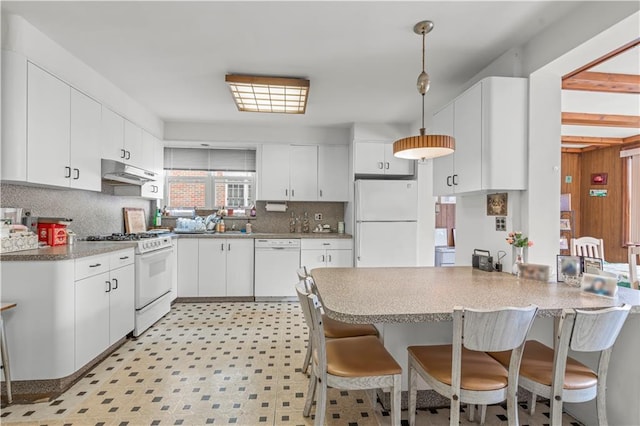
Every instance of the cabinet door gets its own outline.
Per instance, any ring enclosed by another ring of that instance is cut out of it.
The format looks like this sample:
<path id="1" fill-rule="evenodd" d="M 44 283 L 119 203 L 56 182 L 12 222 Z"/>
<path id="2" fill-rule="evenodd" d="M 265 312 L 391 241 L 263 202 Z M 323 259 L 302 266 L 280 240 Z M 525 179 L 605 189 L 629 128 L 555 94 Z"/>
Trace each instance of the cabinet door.
<path id="1" fill-rule="evenodd" d="M 226 267 L 227 245 L 224 239 L 199 239 L 198 268 L 198 296 L 209 297 L 222 297 L 226 296 Z"/>
<path id="2" fill-rule="evenodd" d="M 102 158 L 117 161 L 124 161 L 127 152 L 124 149 L 124 118 L 107 108 L 103 106 L 102 109 L 102 124 L 101 128 L 102 138 Z"/>
<path id="3" fill-rule="evenodd" d="M 454 158 L 455 154 L 444 156 L 433 159 L 433 190 L 434 195 L 448 195 L 454 193 L 454 189 L 452 180 L 454 171 Z M 433 118 L 432 133 L 454 136 L 454 104 L 451 103 L 434 115 Z"/>
<path id="4" fill-rule="evenodd" d="M 164 166 L 164 144 L 161 140 L 157 140 L 154 149 L 154 166 L 153 170 L 157 176 L 155 183 L 156 186 L 155 191 L 155 198 L 160 199 L 164 199 L 164 181 L 165 177 Z"/>
<path id="5" fill-rule="evenodd" d="M 143 168 L 141 164 L 142 160 L 142 151 L 143 153 L 142 144 L 142 129 L 126 119 L 124 121 L 124 142 L 125 156 L 124 161 L 133 165 Z"/>
<path id="6" fill-rule="evenodd" d="M 384 174 L 385 151 L 385 147 L 384 143 L 372 142 L 356 142 L 355 147 L 355 159 L 354 168 L 355 174 Z"/>
<path id="7" fill-rule="evenodd" d="M 306 268 L 309 272 L 315 268 L 323 267 L 327 266 L 326 261 L 326 250 L 320 249 L 312 249 L 310 250 L 301 250 L 301 266 Z"/>
<path id="8" fill-rule="evenodd" d="M 100 146 L 101 121 L 102 109 L 99 103 L 74 89 L 71 89 L 70 138 L 70 164 L 72 168 L 72 175 L 70 184 L 72 188 L 96 191 L 101 191 L 101 167 Z"/>
<path id="9" fill-rule="evenodd" d="M 110 300 L 110 318 L 109 345 L 113 344 L 133 330 L 135 323 L 135 291 L 134 287 L 135 275 L 135 267 L 132 263 L 128 265 L 114 270 L 110 272 L 111 285 Z"/>
<path id="10" fill-rule="evenodd" d="M 141 156 L 139 161 L 135 164 L 142 168 L 149 171 L 155 171 L 155 148 L 159 142 L 154 136 L 143 130 L 142 131 Z"/>
<path id="11" fill-rule="evenodd" d="M 411 160 L 396 158 L 393 153 L 393 142 L 389 143 L 386 143 L 384 147 L 385 151 L 385 159 L 384 168 L 385 174 L 392 175 L 413 175 L 414 173 L 415 160 Z"/>
<path id="12" fill-rule="evenodd" d="M 327 267 L 353 267 L 353 250 L 327 250 Z"/>
<path id="13" fill-rule="evenodd" d="M 97 356 L 109 346 L 109 325 L 110 281 L 109 273 L 107 272 L 75 282 L 75 368 L 79 369 Z"/>
<path id="14" fill-rule="evenodd" d="M 348 174 L 348 163 L 349 159 L 348 148 L 346 145 L 326 145 L 318 147 L 318 201 L 348 201 L 348 187 L 349 183 Z"/>
<path id="15" fill-rule="evenodd" d="M 454 121 L 456 144 L 455 165 L 455 172 L 453 176 L 453 181 L 456 193 L 462 193 L 480 190 L 482 186 L 481 177 L 482 173 L 482 84 L 477 84 L 455 100 Z"/>
<path id="16" fill-rule="evenodd" d="M 252 297 L 254 294 L 254 247 L 253 240 L 248 240 L 230 239 L 226 241 L 227 254 L 226 265 L 226 296 L 245 296 Z"/>
<path id="17" fill-rule="evenodd" d="M 70 87 L 60 80 L 35 65 L 28 63 L 27 128 L 28 141 L 27 146 L 27 178 L 28 182 L 68 187 L 71 175 L 71 169 L 69 165 L 70 111 Z"/>
<path id="18" fill-rule="evenodd" d="M 192 238 L 180 238 L 177 242 L 177 268 L 178 274 L 177 293 L 178 297 L 194 297 L 198 296 L 198 272 L 199 250 L 198 239 Z"/>
<path id="19" fill-rule="evenodd" d="M 318 146 L 290 146 L 290 194 L 289 199 L 293 201 L 316 201 L 318 194 Z"/>
<path id="20" fill-rule="evenodd" d="M 260 190 L 258 195 L 260 200 L 276 201 L 289 199 L 289 145 L 263 145 L 259 180 Z"/>

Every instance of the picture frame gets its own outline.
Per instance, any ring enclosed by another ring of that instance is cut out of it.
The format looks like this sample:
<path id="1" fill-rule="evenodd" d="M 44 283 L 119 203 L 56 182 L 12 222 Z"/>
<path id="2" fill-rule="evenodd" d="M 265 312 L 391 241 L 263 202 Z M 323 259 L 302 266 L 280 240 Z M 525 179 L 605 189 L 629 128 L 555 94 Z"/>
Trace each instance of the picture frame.
<path id="1" fill-rule="evenodd" d="M 550 269 L 548 265 L 530 264 L 524 263 L 518 265 L 521 279 L 528 279 L 545 282 L 549 282 L 550 273 L 549 271 Z"/>
<path id="2" fill-rule="evenodd" d="M 567 277 L 577 277 L 581 274 L 582 270 L 581 263 L 581 257 L 576 256 L 557 255 L 557 282 L 566 282 Z"/>
<path id="3" fill-rule="evenodd" d="M 508 193 L 497 193 L 495 194 L 487 194 L 487 216 L 508 216 Z"/>
<path id="4" fill-rule="evenodd" d="M 567 250 L 569 249 L 569 245 L 568 240 L 566 237 L 561 237 L 559 240 L 560 250 Z"/>
<path id="5" fill-rule="evenodd" d="M 592 173 L 591 176 L 591 184 L 594 185 L 607 185 L 608 179 L 608 173 Z"/>
<path id="6" fill-rule="evenodd" d="M 603 297 L 614 298 L 617 293 L 617 278 L 593 274 L 585 273 L 582 278 L 581 285 L 580 287 L 582 291 L 588 293 Z"/>
<path id="7" fill-rule="evenodd" d="M 601 271 L 603 268 L 603 260 L 600 258 L 583 257 L 582 261 L 583 273 L 598 274 L 598 271 Z"/>
<path id="8" fill-rule="evenodd" d="M 571 229 L 571 220 L 569 219 L 560 218 L 560 229 L 561 231 L 565 230 L 566 231 L 570 231 Z"/>

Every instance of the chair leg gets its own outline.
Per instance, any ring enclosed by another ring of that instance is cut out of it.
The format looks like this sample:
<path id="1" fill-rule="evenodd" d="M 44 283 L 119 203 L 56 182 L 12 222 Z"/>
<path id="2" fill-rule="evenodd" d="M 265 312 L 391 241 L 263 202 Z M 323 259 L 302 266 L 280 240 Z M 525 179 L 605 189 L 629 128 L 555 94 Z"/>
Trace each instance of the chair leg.
<path id="1" fill-rule="evenodd" d="M 508 421 L 510 426 L 518 426 L 519 422 L 517 396 L 514 391 L 513 395 L 509 395 L 507 399 L 507 413 Z M 553 425 L 557 424 L 552 422 Z M 485 408 L 486 411 L 486 405 Z"/>
<path id="2" fill-rule="evenodd" d="M 312 350 L 312 341 L 310 337 L 307 346 L 305 357 L 302 368 L 302 373 L 305 375 L 309 367 L 311 358 Z"/>
<path id="3" fill-rule="evenodd" d="M 371 389 L 366 391 L 371 404 L 371 408 L 374 409 L 376 408 L 377 400 L 377 389 Z"/>
<path id="4" fill-rule="evenodd" d="M 393 426 L 401 426 L 401 374 L 393 375 L 393 386 L 391 390 L 391 408 L 392 422 Z"/>
<path id="5" fill-rule="evenodd" d="M 6 387 L 7 399 L 8 404 L 12 404 L 12 396 L 11 379 L 9 363 L 9 359 L 7 347 L 5 331 L 4 326 L 4 322 L 0 316 L 0 346 L 1 360 L 2 366 L 5 382 Z"/>
<path id="6" fill-rule="evenodd" d="M 599 379 L 597 385 L 597 389 L 596 406 L 597 410 L 598 422 L 599 426 L 607 426 L 608 424 L 607 414 L 606 399 L 606 387 L 605 380 Z"/>
<path id="7" fill-rule="evenodd" d="M 310 374 L 309 383 L 306 400 L 303 412 L 303 417 L 309 417 L 312 405 L 314 400 L 317 386 L 317 379 L 312 369 Z"/>
<path id="8" fill-rule="evenodd" d="M 411 361 L 411 357 L 409 357 L 409 362 L 408 364 L 409 368 L 408 377 L 409 381 L 408 386 L 408 408 L 409 426 L 415 426 L 416 409 L 417 389 L 417 371 L 413 367 Z"/>
<path id="9" fill-rule="evenodd" d="M 473 404 L 467 404 L 468 418 L 469 422 L 474 422 L 474 417 L 475 405 Z"/>
<path id="10" fill-rule="evenodd" d="M 532 392 L 529 401 L 528 405 L 529 411 L 529 413 L 532 417 L 535 413 L 535 411 L 537 400 L 537 396 L 536 394 Z"/>
<path id="11" fill-rule="evenodd" d="M 459 425 L 460 417 L 460 403 L 459 396 L 456 396 L 456 398 L 451 397 L 450 419 L 450 425 L 453 426 L 457 426 Z"/>
<path id="12" fill-rule="evenodd" d="M 314 425 L 317 426 L 324 426 L 325 414 L 326 410 L 327 392 L 327 383 L 320 378 L 318 381 L 317 400 Z"/>
<path id="13" fill-rule="evenodd" d="M 485 424 L 486 419 L 487 405 L 481 405 L 479 410 L 480 412 L 480 424 L 483 425 Z"/>
<path id="14" fill-rule="evenodd" d="M 550 400 L 551 416 L 550 420 L 552 425 L 561 425 L 562 423 L 563 400 L 557 401 L 553 396 Z"/>

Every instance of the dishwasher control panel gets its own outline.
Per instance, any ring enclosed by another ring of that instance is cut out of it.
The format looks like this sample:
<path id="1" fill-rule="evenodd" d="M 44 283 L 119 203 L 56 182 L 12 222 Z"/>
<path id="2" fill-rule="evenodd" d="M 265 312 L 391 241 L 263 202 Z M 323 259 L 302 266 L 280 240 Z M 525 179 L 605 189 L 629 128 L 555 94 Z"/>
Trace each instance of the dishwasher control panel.
<path id="1" fill-rule="evenodd" d="M 255 239 L 255 248 L 300 248 L 300 239 Z"/>

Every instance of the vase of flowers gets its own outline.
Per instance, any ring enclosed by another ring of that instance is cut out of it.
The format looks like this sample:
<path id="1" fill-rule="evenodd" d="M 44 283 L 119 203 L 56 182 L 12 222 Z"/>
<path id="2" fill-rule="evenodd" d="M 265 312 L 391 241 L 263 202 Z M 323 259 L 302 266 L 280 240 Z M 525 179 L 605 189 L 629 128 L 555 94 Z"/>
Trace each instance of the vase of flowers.
<path id="1" fill-rule="evenodd" d="M 524 236 L 522 232 L 518 231 L 519 232 L 510 232 L 506 239 L 507 243 L 514 247 L 516 252 L 515 259 L 512 269 L 512 274 L 518 276 L 519 274 L 519 264 L 524 263 L 524 248 L 533 246 L 533 241 L 529 240 L 528 237 Z"/>

